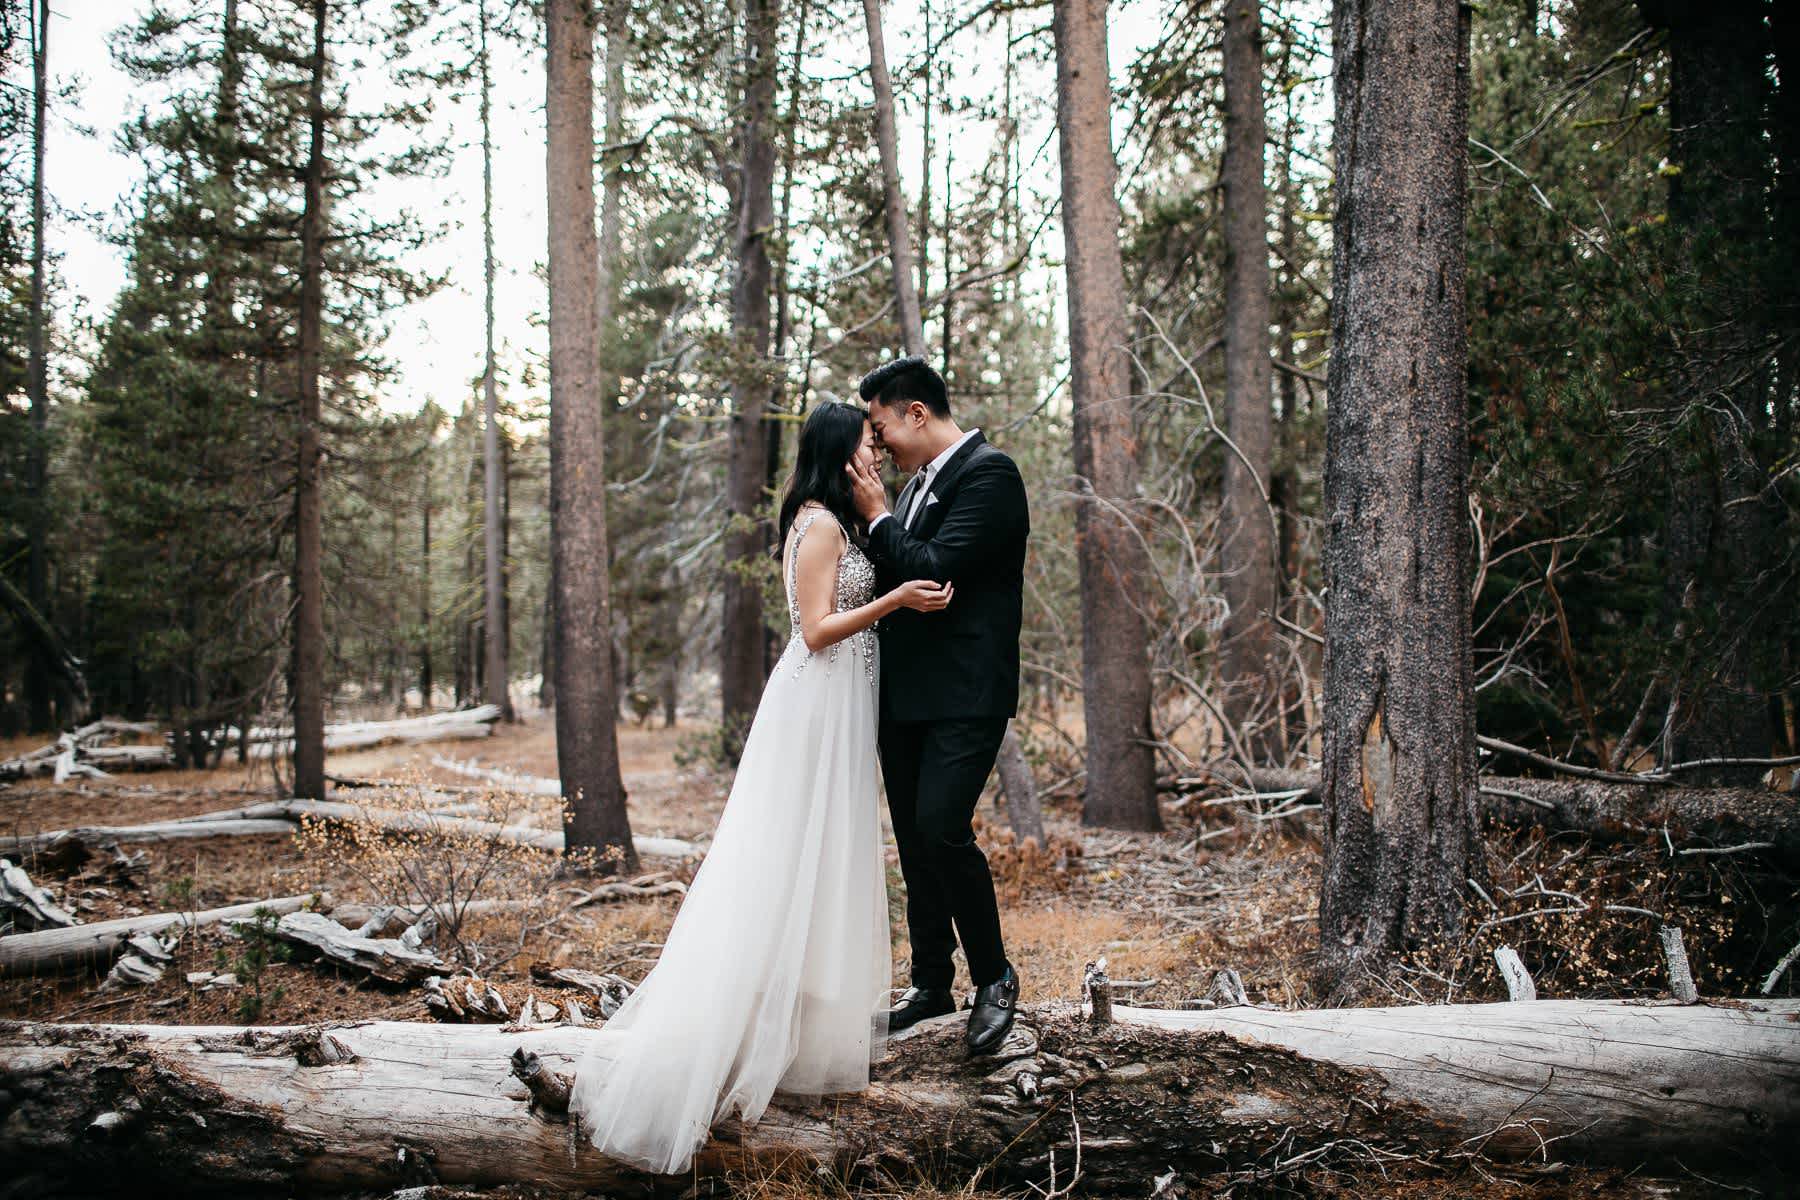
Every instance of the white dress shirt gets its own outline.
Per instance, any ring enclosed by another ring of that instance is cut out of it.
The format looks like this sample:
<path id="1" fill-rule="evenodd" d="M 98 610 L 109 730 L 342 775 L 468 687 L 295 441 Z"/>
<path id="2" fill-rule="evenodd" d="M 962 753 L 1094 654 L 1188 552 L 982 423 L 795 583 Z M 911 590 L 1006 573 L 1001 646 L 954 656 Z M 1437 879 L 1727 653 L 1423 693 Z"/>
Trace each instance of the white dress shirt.
<path id="1" fill-rule="evenodd" d="M 932 483 L 945 465 L 963 445 L 980 432 L 979 428 L 972 428 L 962 434 L 958 440 L 939 454 L 924 467 L 924 479 L 911 499 L 910 508 L 903 521 L 903 528 L 909 528 L 917 514 L 925 507 Z M 881 513 L 871 522 L 871 530 L 891 513 Z"/>

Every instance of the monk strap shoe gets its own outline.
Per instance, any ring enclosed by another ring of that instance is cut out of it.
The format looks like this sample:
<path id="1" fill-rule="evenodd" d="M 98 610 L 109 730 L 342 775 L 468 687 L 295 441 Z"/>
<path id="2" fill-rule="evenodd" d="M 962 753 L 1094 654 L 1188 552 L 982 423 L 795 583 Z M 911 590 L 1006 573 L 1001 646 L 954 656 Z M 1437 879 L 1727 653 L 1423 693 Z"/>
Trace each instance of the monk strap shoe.
<path id="1" fill-rule="evenodd" d="M 1012 1027 L 1016 1013 L 1020 982 L 1015 970 L 1009 963 L 1000 980 L 976 989 L 967 1032 L 967 1043 L 970 1053 L 976 1055 L 990 1053 L 998 1048 Z"/>

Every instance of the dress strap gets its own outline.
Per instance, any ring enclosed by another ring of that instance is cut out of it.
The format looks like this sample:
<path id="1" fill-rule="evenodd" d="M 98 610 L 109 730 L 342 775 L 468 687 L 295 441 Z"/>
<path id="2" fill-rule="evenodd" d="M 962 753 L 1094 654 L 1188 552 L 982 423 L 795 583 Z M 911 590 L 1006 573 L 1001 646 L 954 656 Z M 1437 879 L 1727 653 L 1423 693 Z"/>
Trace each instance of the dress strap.
<path id="1" fill-rule="evenodd" d="M 815 507 L 803 511 L 793 525 L 792 538 L 784 574 L 790 607 L 796 602 L 797 588 L 796 574 L 798 550 L 801 541 L 822 510 Z"/>

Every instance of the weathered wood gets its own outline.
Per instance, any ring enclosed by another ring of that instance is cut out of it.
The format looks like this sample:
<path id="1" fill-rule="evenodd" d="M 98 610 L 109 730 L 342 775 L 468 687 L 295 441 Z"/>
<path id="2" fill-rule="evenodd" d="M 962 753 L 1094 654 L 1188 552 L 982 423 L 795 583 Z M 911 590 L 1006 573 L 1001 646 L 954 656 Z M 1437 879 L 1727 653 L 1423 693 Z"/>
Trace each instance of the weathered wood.
<path id="1" fill-rule="evenodd" d="M 1771 843 L 1766 853 L 1786 868 L 1800 868 L 1800 805 L 1794 796 L 1759 788 L 1687 788 L 1656 783 L 1630 784 L 1586 779 L 1484 778 L 1480 780 L 1482 811 L 1487 818 L 1512 824 L 1533 823 L 1613 840 L 1666 830 L 1675 844 L 1697 840 L 1715 846 L 1733 846 L 1754 840 Z M 1318 772 L 1258 769 L 1250 777 L 1258 791 L 1290 791 L 1294 796 L 1317 797 Z M 1186 777 L 1164 781 L 1167 790 L 1186 791 L 1224 783 L 1235 786 L 1241 773 L 1219 777 Z"/>
<path id="2" fill-rule="evenodd" d="M 194 838 L 294 832 L 296 823 L 285 819 L 259 819 L 227 818 L 216 820 L 173 820 L 136 826 L 91 826 L 41 832 L 37 834 L 0 838 L 0 852 L 15 856 L 46 855 L 78 861 L 94 846 L 109 843 L 159 842 Z"/>
<path id="3" fill-rule="evenodd" d="M 0 858 L 0 906 L 16 915 L 15 920 L 23 923 L 27 928 L 64 927 L 78 924 L 78 919 L 55 902 L 54 896 L 33 882 L 24 870 L 5 858 Z"/>
<path id="4" fill-rule="evenodd" d="M 237 904 L 201 911 L 152 914 L 0 937 L 0 977 L 66 972 L 88 966 L 104 966 L 118 956 L 132 939 L 174 928 L 191 929 L 224 921 L 253 918 L 256 908 L 266 907 L 278 914 L 297 912 L 311 900 L 322 908 L 329 905 L 329 893 L 317 892 Z"/>
<path id="5" fill-rule="evenodd" d="M 392 830 L 450 829 L 473 836 L 494 838 L 557 853 L 563 851 L 563 833 L 519 824 L 508 825 L 448 814 L 440 810 L 401 810 L 337 801 L 285 800 L 260 803 L 139 826 L 90 826 L 0 839 L 0 853 L 14 855 L 67 852 L 69 842 L 89 846 L 106 842 L 153 842 L 187 838 L 293 832 L 304 817 L 335 821 L 364 821 Z M 681 858 L 699 854 L 697 846 L 680 838 L 638 837 L 633 839 L 639 855 Z"/>
<path id="6" fill-rule="evenodd" d="M 297 911 L 281 916 L 273 934 L 285 941 L 306 947 L 330 961 L 393 983 L 412 983 L 435 974 L 447 973 L 452 969 L 434 953 L 416 948 L 400 939 L 366 936 L 351 930 L 319 912 Z"/>
<path id="7" fill-rule="evenodd" d="M 1535 1001 L 1537 997 L 1535 982 L 1515 950 L 1509 946 L 1497 946 L 1492 954 L 1506 984 L 1510 1001 L 1521 1002 Z"/>
<path id="8" fill-rule="evenodd" d="M 1246 1008 L 1204 1013 L 1114 1007 L 1117 1024 L 1092 1029 L 1070 1004 L 1025 1011 L 1000 1053 L 972 1061 L 962 1049 L 959 1015 L 928 1021 L 896 1039 L 867 1092 L 812 1100 L 780 1095 L 755 1127 L 725 1121 L 695 1162 L 698 1174 L 793 1158 L 964 1182 L 985 1164 L 988 1185 L 1041 1183 L 1052 1146 L 1067 1168 L 1073 1117 L 1082 1129 L 1085 1194 L 1144 1194 L 1143 1180 L 1173 1169 L 1189 1179 L 1257 1160 L 1278 1147 L 1282 1158 L 1350 1140 L 1399 1152 L 1671 1164 L 1744 1172 L 1793 1162 L 1792 1140 L 1769 1135 L 1800 1122 L 1800 1001 L 1684 1007 L 1605 1001 L 1542 1001 L 1537 1003 L 1286 1012 Z M 602 1157 L 515 1078 L 515 1064 L 551 1095 L 573 1069 L 592 1030 L 372 1021 L 320 1027 L 235 1028 L 0 1023 L 0 1083 L 10 1108 L 0 1126 L 0 1167 L 24 1189 L 44 1172 L 128 1173 L 145 1185 L 178 1181 L 185 1193 L 391 1187 L 402 1181 L 488 1186 L 520 1181 L 588 1190 L 642 1183 L 644 1177 Z"/>
<path id="9" fill-rule="evenodd" d="M 1664 924 L 1659 927 L 1659 938 L 1667 966 L 1671 993 L 1678 1002 L 1685 1004 L 1697 1003 L 1699 996 L 1689 964 L 1683 933 L 1680 927 Z"/>

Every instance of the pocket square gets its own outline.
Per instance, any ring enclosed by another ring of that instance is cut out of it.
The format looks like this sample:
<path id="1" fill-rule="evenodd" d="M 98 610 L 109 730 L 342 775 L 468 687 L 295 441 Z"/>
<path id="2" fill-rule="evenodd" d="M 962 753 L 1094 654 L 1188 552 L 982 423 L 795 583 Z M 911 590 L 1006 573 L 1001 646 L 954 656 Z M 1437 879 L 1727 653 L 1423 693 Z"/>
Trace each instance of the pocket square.
<path id="1" fill-rule="evenodd" d="M 933 493 L 927 493 L 925 501 L 925 507 L 929 507 L 938 502 L 938 498 Z"/>

